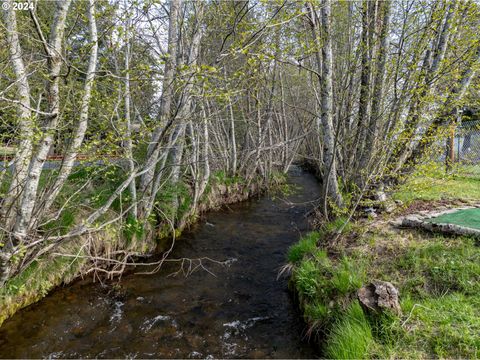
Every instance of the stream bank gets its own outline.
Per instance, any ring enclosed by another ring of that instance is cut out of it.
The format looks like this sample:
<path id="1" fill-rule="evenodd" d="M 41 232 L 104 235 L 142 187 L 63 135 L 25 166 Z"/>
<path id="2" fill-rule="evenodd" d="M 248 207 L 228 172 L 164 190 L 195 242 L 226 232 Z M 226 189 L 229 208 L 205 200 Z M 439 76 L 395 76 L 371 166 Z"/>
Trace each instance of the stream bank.
<path id="1" fill-rule="evenodd" d="M 66 242 L 57 248 L 54 254 L 45 255 L 34 261 L 24 270 L 6 282 L 0 289 L 0 325 L 19 310 L 42 299 L 57 286 L 66 285 L 81 277 L 90 277 L 97 266 L 102 276 L 102 269 L 109 269 L 109 262 L 100 263 L 92 259 L 93 256 L 109 259 L 114 251 L 124 251 L 140 255 L 140 256 L 162 252 L 169 248 L 172 237 L 172 229 L 168 222 L 158 220 L 148 224 L 138 232 L 138 228 L 126 231 L 130 223 L 119 224 L 116 222 L 104 227 L 100 230 L 78 237 Z M 239 178 L 214 177 L 208 189 L 202 198 L 195 213 L 183 223 L 182 228 L 176 228 L 174 233 L 177 237 L 187 228 L 194 224 L 203 213 L 259 195 L 266 189 L 261 180 L 251 182 L 248 186 Z M 271 187 L 279 186 L 286 178 L 282 175 L 273 176 Z M 79 224 L 87 214 L 78 213 L 75 223 Z M 184 191 L 183 200 L 187 205 L 190 200 L 188 191 Z M 188 206 L 182 206 L 177 216 L 181 217 L 184 211 L 188 210 Z M 162 204 L 167 207 L 170 199 L 166 197 Z M 117 216 L 114 212 L 107 214 L 112 219 Z"/>

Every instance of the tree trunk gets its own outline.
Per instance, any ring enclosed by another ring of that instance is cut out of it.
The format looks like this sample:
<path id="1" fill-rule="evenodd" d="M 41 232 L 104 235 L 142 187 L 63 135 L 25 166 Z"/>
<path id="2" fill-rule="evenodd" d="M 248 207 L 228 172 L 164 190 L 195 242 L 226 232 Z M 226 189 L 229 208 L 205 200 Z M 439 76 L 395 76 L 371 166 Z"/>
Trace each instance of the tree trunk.
<path id="1" fill-rule="evenodd" d="M 130 86 L 130 41 L 129 34 L 130 20 L 128 19 L 126 24 L 125 37 L 125 73 L 125 95 L 124 99 L 125 105 L 125 120 L 126 128 L 125 153 L 128 164 L 128 170 L 131 174 L 134 171 L 135 167 L 133 156 L 132 128 L 131 121 L 131 116 L 130 105 L 131 101 Z M 137 220 L 137 205 L 136 182 L 132 181 L 129 186 L 129 188 L 131 199 L 131 208 L 130 213 L 133 218 Z M 127 9 L 127 3 L 125 0 L 125 9 Z"/>
<path id="2" fill-rule="evenodd" d="M 359 169 L 361 169 L 365 172 L 362 183 L 356 185 L 361 185 L 362 189 L 365 184 L 366 179 L 365 177 L 369 176 L 369 168 L 371 160 L 375 150 L 375 144 L 377 137 L 377 124 L 382 114 L 382 106 L 384 95 L 384 82 L 386 67 L 386 60 L 389 43 L 388 42 L 388 36 L 390 13 L 390 0 L 378 2 L 379 10 L 379 16 L 382 16 L 380 36 L 379 42 L 380 41 L 376 63 L 370 118 L 363 151 L 361 155 Z"/>
<path id="3" fill-rule="evenodd" d="M 66 17 L 72 0 L 56 1 L 56 10 L 54 20 L 51 28 L 48 57 L 49 77 L 47 83 L 48 112 L 51 114 L 47 117 L 42 139 L 38 145 L 38 149 L 30 163 L 28 174 L 23 192 L 15 225 L 14 232 L 19 239 L 24 238 L 31 224 L 32 213 L 35 206 L 41 172 L 44 164 L 53 142 L 57 126 L 60 106 L 59 82 L 59 78 L 62 62 L 62 46 L 64 34 Z"/>
<path id="4" fill-rule="evenodd" d="M 356 146 L 357 148 L 356 154 L 357 164 L 356 168 L 357 178 L 355 179 L 358 186 L 361 187 L 362 172 L 366 169 L 363 166 L 365 161 L 363 158 L 366 146 L 366 141 L 370 116 L 371 84 L 373 40 L 373 24 L 375 21 L 375 11 L 377 0 L 372 1 L 364 0 L 362 6 L 362 38 L 360 46 L 362 57 L 361 63 L 360 94 L 358 109 L 357 130 Z"/>
<path id="5" fill-rule="evenodd" d="M 333 58 L 332 54 L 331 23 L 331 0 L 322 0 L 320 6 L 320 19 L 310 3 L 308 5 L 312 15 L 311 23 L 313 35 L 317 46 L 317 52 L 321 50 L 321 68 L 319 69 L 320 77 L 321 115 L 320 115 L 323 140 L 323 156 L 324 158 L 322 171 L 323 191 L 323 199 L 322 212 L 328 217 L 328 210 L 330 205 L 341 207 L 343 206 L 343 200 L 339 188 L 336 167 L 335 151 L 336 143 L 333 122 L 333 81 L 332 64 Z"/>
<path id="6" fill-rule="evenodd" d="M 13 8 L 13 0 L 8 0 L 4 3 L 9 5 L 4 12 L 7 34 L 7 38 L 8 48 L 17 86 L 18 98 L 19 100 L 17 109 L 20 138 L 16 147 L 17 149 L 13 163 L 13 169 L 12 180 L 9 187 L 8 193 L 2 203 L 1 214 L 6 229 L 11 229 L 17 210 L 14 204 L 17 200 L 21 193 L 28 173 L 28 166 L 32 153 L 33 122 L 30 99 L 30 88 L 28 80 L 27 73 L 22 56 L 22 50 L 18 34 L 16 12 Z M 7 246 L 12 244 L 7 240 Z"/>
<path id="7" fill-rule="evenodd" d="M 51 188 L 41 203 L 44 203 L 43 208 L 48 210 L 61 190 L 72 170 L 80 148 L 83 142 L 88 125 L 90 104 L 95 77 L 98 53 L 98 39 L 95 14 L 95 5 L 94 0 L 89 0 L 88 9 L 88 15 L 91 47 L 89 60 L 80 111 L 79 120 L 73 139 L 67 150 L 59 172 L 59 174 Z"/>
<path id="8" fill-rule="evenodd" d="M 147 170 L 141 178 L 140 187 L 140 191 L 146 199 L 143 204 L 147 204 L 153 196 L 152 191 L 155 168 L 159 156 L 160 148 L 158 144 L 161 140 L 162 133 L 165 129 L 167 123 L 170 116 L 173 93 L 177 55 L 178 33 L 179 13 L 182 2 L 181 0 L 171 0 L 170 5 L 168 39 L 168 53 L 166 57 L 163 82 L 162 83 L 162 93 L 160 101 L 160 107 L 158 119 L 158 124 L 155 128 L 151 137 L 151 141 L 148 147 L 145 167 Z M 144 216 L 144 207 L 142 206 L 139 216 Z"/>

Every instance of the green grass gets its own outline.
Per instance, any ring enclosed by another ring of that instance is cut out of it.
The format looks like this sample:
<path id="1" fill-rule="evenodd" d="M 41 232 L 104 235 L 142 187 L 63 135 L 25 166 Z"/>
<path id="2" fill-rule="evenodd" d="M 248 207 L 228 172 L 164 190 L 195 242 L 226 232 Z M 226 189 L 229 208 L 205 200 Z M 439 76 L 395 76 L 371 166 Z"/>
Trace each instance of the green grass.
<path id="1" fill-rule="evenodd" d="M 230 176 L 226 174 L 224 170 L 219 170 L 214 173 L 212 177 L 213 181 L 218 184 L 222 184 L 228 186 L 238 183 L 244 183 L 244 179 L 242 177 L 236 176 Z"/>
<path id="2" fill-rule="evenodd" d="M 330 222 L 326 223 L 323 227 L 324 231 L 328 233 L 333 233 L 340 232 L 345 233 L 349 232 L 352 228 L 352 224 L 346 217 L 340 216 Z"/>
<path id="3" fill-rule="evenodd" d="M 76 217 L 76 213 L 74 209 L 70 208 L 65 208 L 61 213 L 58 219 L 50 221 L 42 227 L 42 231 L 49 233 L 55 233 L 59 235 L 65 235 L 75 223 Z"/>
<path id="4" fill-rule="evenodd" d="M 417 353 L 424 353 L 427 357 L 450 358 L 477 358 L 480 354 L 480 302 L 479 296 L 469 296 L 456 292 L 452 292 L 439 297 L 430 297 L 421 301 L 409 299 L 402 302 L 403 309 L 410 315 L 405 324 L 406 328 L 414 329 L 414 331 L 404 331 L 397 346 L 397 353 L 400 357 L 409 347 L 415 349 Z"/>
<path id="5" fill-rule="evenodd" d="M 295 273 L 295 280 L 296 288 L 302 298 L 307 298 L 314 299 L 319 289 L 320 281 L 320 271 L 315 261 L 310 259 L 301 262 Z"/>
<path id="6" fill-rule="evenodd" d="M 297 291 L 304 318 L 310 327 L 310 333 L 321 333 L 316 339 L 322 342 L 323 356 L 333 358 L 475 358 L 480 355 L 480 266 L 480 248 L 472 238 L 464 237 L 455 238 L 403 230 L 380 229 L 363 235 L 368 241 L 360 237 L 349 247 L 345 248 L 342 256 L 328 257 L 324 249 L 313 249 L 308 236 L 302 238 L 301 257 L 294 265 L 292 283 Z M 356 299 L 356 292 L 361 286 L 375 279 L 389 281 L 399 289 L 403 314 L 399 316 L 389 313 L 381 315 L 363 312 Z M 323 243 L 320 238 L 315 244 Z"/>
<path id="7" fill-rule="evenodd" d="M 31 263 L 23 272 L 8 280 L 0 290 L 0 324 L 17 310 L 42 298 L 54 287 L 59 285 L 63 282 L 70 282 L 78 273 L 78 272 L 85 262 L 84 258 L 76 258 L 57 256 L 45 256 Z M 84 250 L 80 251 L 81 247 L 77 240 L 65 246 L 59 248 L 58 252 L 64 252 L 68 254 L 77 254 L 82 255 Z"/>
<path id="8" fill-rule="evenodd" d="M 436 200 L 449 199 L 476 200 L 480 200 L 480 171 L 468 169 L 466 170 L 461 167 L 453 170 L 451 174 L 446 174 L 444 169 L 437 164 L 430 164 L 419 168 L 415 174 L 399 187 L 393 196 L 396 199 L 408 202 L 415 200 Z"/>
<path id="9" fill-rule="evenodd" d="M 325 236 L 326 233 L 313 232 L 306 235 L 296 244 L 290 248 L 288 258 L 294 269 L 292 279 L 293 283 L 303 307 L 305 320 L 313 326 L 324 327 L 324 324 L 333 321 L 337 315 L 342 313 L 344 304 L 348 303 L 350 298 L 365 280 L 365 270 L 364 266 L 352 258 L 345 256 L 335 259 L 330 259 L 325 250 L 317 248 L 317 243 L 320 237 Z"/>
<path id="10" fill-rule="evenodd" d="M 389 330 L 389 346 L 383 348 L 383 353 L 396 358 L 415 357 L 466 358 L 477 357 L 480 352 L 479 330 L 480 320 L 480 276 L 480 249 L 473 239 L 464 237 L 451 238 L 427 234 L 419 234 L 383 259 L 374 259 L 371 267 L 370 276 L 374 278 L 380 277 L 394 283 L 400 290 L 403 316 L 395 320 L 393 326 Z"/>
<path id="11" fill-rule="evenodd" d="M 394 264 L 405 280 L 414 279 L 421 275 L 420 284 L 427 294 L 438 295 L 458 291 L 468 295 L 480 294 L 480 249 L 475 243 L 473 239 L 465 238 L 450 239 L 441 237 L 436 237 L 427 242 L 421 242 L 411 245 L 402 256 L 398 257 L 393 264 Z M 411 293 L 423 294 L 415 284 L 419 281 L 405 281 L 401 290 Z"/>
<path id="12" fill-rule="evenodd" d="M 321 324 L 324 320 L 330 316 L 331 310 L 328 305 L 321 302 L 309 302 L 305 304 L 304 312 L 304 316 L 307 321 L 312 324 L 317 324 L 315 325 Z"/>
<path id="13" fill-rule="evenodd" d="M 353 301 L 343 315 L 336 321 L 328 335 L 328 341 L 326 345 L 325 353 L 328 358 L 339 359 L 361 359 L 368 358 L 369 354 L 369 349 L 372 345 L 374 341 L 370 324 L 362 309 L 358 301 Z"/>
<path id="14" fill-rule="evenodd" d="M 293 268 L 291 283 L 297 291 L 300 306 L 311 333 L 320 334 L 316 340 L 321 342 L 322 356 L 334 358 L 480 358 L 480 246 L 474 239 L 466 237 L 449 237 L 408 229 L 393 228 L 384 220 L 364 220 L 345 226 L 337 244 L 332 244 L 331 239 L 343 226 L 346 220 L 340 217 L 334 221 L 323 225 L 321 231 L 306 235 L 296 244 L 290 247 L 287 258 Z M 408 202 L 416 200 L 480 200 L 480 167 L 463 166 L 453 169 L 453 175 L 446 175 L 441 166 L 432 167 L 424 166 L 395 191 L 392 197 Z M 399 290 L 402 314 L 364 312 L 358 302 L 356 295 L 358 288 L 374 280 L 389 281 Z M 477 210 L 443 216 L 434 220 L 473 225 L 478 221 Z M 321 247 L 328 244 L 328 249 Z"/>
<path id="15" fill-rule="evenodd" d="M 332 276 L 330 280 L 330 287 L 336 291 L 340 295 L 346 296 L 347 295 L 354 292 L 362 286 L 364 281 L 364 269 L 363 265 L 356 261 L 353 261 L 347 257 L 343 257 L 332 273 Z"/>
<path id="16" fill-rule="evenodd" d="M 317 248 L 317 241 L 319 240 L 320 234 L 317 232 L 311 232 L 301 238 L 299 242 L 291 246 L 288 251 L 287 258 L 290 263 L 296 263 L 303 259 L 303 257 L 307 254 L 315 253 L 314 252 Z"/>
<path id="17" fill-rule="evenodd" d="M 365 272 L 363 266 L 347 257 L 342 257 L 340 260 L 333 262 L 326 256 L 326 252 L 321 250 L 316 250 L 311 253 L 311 257 L 304 259 L 300 263 L 295 269 L 294 276 L 295 285 L 301 297 L 311 299 L 317 299 L 324 304 L 333 298 L 340 298 L 345 297 L 354 292 L 363 284 Z"/>
<path id="18" fill-rule="evenodd" d="M 453 170 L 456 173 L 461 175 L 472 176 L 479 176 L 480 178 L 480 165 L 470 165 L 460 164 L 462 165 L 455 166 Z"/>

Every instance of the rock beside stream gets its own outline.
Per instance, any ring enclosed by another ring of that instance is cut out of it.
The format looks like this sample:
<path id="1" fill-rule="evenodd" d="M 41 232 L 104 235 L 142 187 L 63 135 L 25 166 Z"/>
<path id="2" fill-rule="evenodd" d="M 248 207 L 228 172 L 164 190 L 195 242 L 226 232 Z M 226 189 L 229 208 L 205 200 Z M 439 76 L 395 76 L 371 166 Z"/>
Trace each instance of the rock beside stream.
<path id="1" fill-rule="evenodd" d="M 399 301 L 399 292 L 390 282 L 380 281 L 375 281 L 366 286 L 365 286 L 358 290 L 357 295 L 361 305 L 365 312 L 382 313 L 386 311 L 390 311 L 397 315 L 401 315 L 401 309 Z"/>

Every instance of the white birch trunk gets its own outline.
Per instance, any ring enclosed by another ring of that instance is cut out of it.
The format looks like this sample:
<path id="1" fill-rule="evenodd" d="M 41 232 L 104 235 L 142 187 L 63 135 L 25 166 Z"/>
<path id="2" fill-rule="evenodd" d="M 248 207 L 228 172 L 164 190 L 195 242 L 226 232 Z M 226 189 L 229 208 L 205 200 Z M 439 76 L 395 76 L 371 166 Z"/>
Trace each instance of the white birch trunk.
<path id="1" fill-rule="evenodd" d="M 131 113 L 130 106 L 131 102 L 130 85 L 130 41 L 129 34 L 130 20 L 127 20 L 125 35 L 126 48 L 125 55 L 125 69 L 126 73 L 125 78 L 125 116 L 126 130 L 125 153 L 128 163 L 128 172 L 133 174 L 135 167 L 133 156 L 132 128 L 131 121 Z M 137 202 L 136 183 L 135 180 L 130 183 L 129 188 L 131 199 L 131 214 L 135 220 L 137 217 Z M 125 9 L 127 8 L 127 4 L 125 1 Z"/>
<path id="2" fill-rule="evenodd" d="M 160 149 L 157 145 L 161 140 L 160 138 L 166 122 L 170 116 L 173 93 L 177 55 L 178 29 L 179 13 L 182 2 L 181 0 L 172 0 L 170 3 L 169 28 L 168 35 L 168 52 L 165 64 L 164 78 L 162 84 L 162 91 L 158 121 L 159 123 L 154 130 L 151 138 L 151 142 L 148 148 L 145 168 L 149 169 L 141 178 L 140 190 L 147 198 L 152 196 L 153 180 L 156 168 L 151 165 L 156 163 L 159 155 Z"/>
<path id="3" fill-rule="evenodd" d="M 11 63 L 14 71 L 19 103 L 17 109 L 19 129 L 19 141 L 16 147 L 16 151 L 15 158 L 13 162 L 13 174 L 7 195 L 2 203 L 1 216 L 5 222 L 6 228 L 10 229 L 14 220 L 16 211 L 14 204 L 17 200 L 22 190 L 28 171 L 28 164 L 32 155 L 33 121 L 30 99 L 30 89 L 25 66 L 22 56 L 22 50 L 18 34 L 16 12 L 13 8 L 13 1 L 9 0 L 4 3 L 9 5 L 4 12 L 7 34 L 7 40 Z"/>
<path id="4" fill-rule="evenodd" d="M 55 200 L 65 183 L 72 170 L 80 148 L 83 142 L 88 125 L 90 104 L 94 82 L 97 63 L 98 51 L 98 39 L 95 15 L 95 4 L 94 0 L 89 0 L 87 16 L 88 15 L 91 47 L 89 60 L 80 111 L 79 120 L 73 139 L 67 150 L 58 175 L 51 189 L 47 194 L 43 208 L 47 211 Z"/>
<path id="5" fill-rule="evenodd" d="M 43 136 L 34 155 L 29 165 L 28 174 L 20 202 L 19 209 L 14 229 L 16 236 L 21 239 L 25 237 L 30 227 L 33 210 L 35 206 L 41 172 L 45 161 L 52 145 L 58 121 L 60 104 L 59 83 L 59 78 L 62 62 L 62 46 L 64 34 L 66 18 L 71 1 L 72 0 L 56 1 L 56 11 L 51 30 L 48 56 L 49 78 L 47 84 L 47 94 L 50 114 L 47 118 Z"/>

